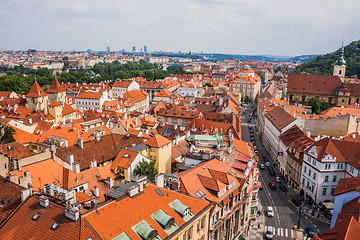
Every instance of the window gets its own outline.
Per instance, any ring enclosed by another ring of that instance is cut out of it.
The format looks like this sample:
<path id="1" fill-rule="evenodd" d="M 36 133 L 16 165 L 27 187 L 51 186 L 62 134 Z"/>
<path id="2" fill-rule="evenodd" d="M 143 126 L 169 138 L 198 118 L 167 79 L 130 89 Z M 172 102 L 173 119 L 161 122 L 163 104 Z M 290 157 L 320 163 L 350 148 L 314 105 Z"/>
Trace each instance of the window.
<path id="1" fill-rule="evenodd" d="M 304 172 L 306 173 L 307 168 L 308 167 L 304 166 Z"/>
<path id="2" fill-rule="evenodd" d="M 325 176 L 325 182 L 328 182 L 329 180 L 329 176 Z"/>
<path id="3" fill-rule="evenodd" d="M 313 175 L 313 179 L 316 179 L 316 173 L 314 171 Z"/>
<path id="4" fill-rule="evenodd" d="M 327 188 L 324 187 L 322 193 L 322 195 L 326 195 L 327 193 Z"/>
<path id="5" fill-rule="evenodd" d="M 335 176 L 337 175 L 333 176 L 333 182 L 336 182 L 337 180 L 337 176 Z"/>
<path id="6" fill-rule="evenodd" d="M 311 175 L 311 169 L 309 169 L 308 174 L 310 177 Z"/>
<path id="7" fill-rule="evenodd" d="M 331 190 L 331 194 L 332 196 L 336 188 L 334 187 L 332 187 Z"/>

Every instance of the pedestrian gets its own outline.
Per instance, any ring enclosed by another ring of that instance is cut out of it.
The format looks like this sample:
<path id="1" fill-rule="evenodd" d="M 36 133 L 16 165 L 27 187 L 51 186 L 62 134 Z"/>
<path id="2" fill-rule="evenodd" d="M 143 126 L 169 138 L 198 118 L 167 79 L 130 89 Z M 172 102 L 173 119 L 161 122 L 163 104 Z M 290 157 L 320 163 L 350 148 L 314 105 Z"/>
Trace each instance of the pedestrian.
<path id="1" fill-rule="evenodd" d="M 260 224 L 258 224 L 258 230 L 260 228 Z"/>

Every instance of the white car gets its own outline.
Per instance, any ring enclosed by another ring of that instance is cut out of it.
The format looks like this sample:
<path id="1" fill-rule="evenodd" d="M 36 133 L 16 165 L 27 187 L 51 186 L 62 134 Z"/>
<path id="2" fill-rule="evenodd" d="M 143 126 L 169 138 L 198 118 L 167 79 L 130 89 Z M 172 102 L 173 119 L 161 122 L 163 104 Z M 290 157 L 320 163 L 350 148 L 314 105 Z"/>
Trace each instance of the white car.
<path id="1" fill-rule="evenodd" d="M 268 226 L 266 232 L 265 233 L 266 239 L 273 239 L 273 227 L 272 226 Z"/>
<path id="2" fill-rule="evenodd" d="M 276 182 L 279 183 L 281 182 L 280 176 L 279 178 L 278 175 L 275 179 Z"/>
<path id="3" fill-rule="evenodd" d="M 267 216 L 269 217 L 273 217 L 274 215 L 274 211 L 272 207 L 268 207 L 267 212 Z"/>

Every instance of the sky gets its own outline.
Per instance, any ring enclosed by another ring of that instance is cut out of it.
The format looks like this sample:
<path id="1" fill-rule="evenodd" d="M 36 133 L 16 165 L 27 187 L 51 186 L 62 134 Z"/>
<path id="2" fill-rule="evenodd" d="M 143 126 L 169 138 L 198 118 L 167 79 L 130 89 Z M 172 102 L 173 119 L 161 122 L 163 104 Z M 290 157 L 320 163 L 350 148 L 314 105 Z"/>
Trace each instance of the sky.
<path id="1" fill-rule="evenodd" d="M 360 19 L 359 14 L 360 0 L 304 0 L 298 1 L 288 0 L 153 0 L 5 0 L 0 0 L 0 50 L 25 50 L 32 48 L 39 50 L 106 50 L 107 45 L 112 50 L 131 50 L 132 46 L 136 46 L 137 50 L 146 45 L 149 51 L 171 51 L 238 54 L 255 55 L 265 54 L 272 55 L 295 56 L 306 54 L 321 54 L 337 50 L 341 45 L 342 40 L 346 44 L 360 39 Z"/>

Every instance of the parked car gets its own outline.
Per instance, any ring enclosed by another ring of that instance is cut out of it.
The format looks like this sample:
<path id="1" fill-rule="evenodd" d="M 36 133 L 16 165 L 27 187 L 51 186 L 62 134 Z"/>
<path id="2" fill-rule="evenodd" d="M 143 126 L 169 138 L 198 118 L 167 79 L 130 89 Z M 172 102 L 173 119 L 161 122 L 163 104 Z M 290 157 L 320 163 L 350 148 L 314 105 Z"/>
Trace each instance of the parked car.
<path id="1" fill-rule="evenodd" d="M 309 227 L 307 227 L 306 230 L 307 237 L 313 237 L 315 233 L 314 232 L 313 228 Z"/>
<path id="2" fill-rule="evenodd" d="M 273 239 L 273 230 L 271 226 L 268 226 L 267 228 L 267 232 L 266 230 L 265 235 L 266 239 Z"/>
<path id="3" fill-rule="evenodd" d="M 263 170 L 265 168 L 264 164 L 260 164 L 259 167 L 259 168 Z"/>
<path id="4" fill-rule="evenodd" d="M 253 132 L 250 132 L 250 137 L 253 137 Z"/>
<path id="5" fill-rule="evenodd" d="M 286 192 L 288 191 L 286 186 L 282 185 L 279 187 L 281 191 Z"/>
<path id="6" fill-rule="evenodd" d="M 275 189 L 276 189 L 276 184 L 271 182 L 270 181 L 269 186 L 270 188 Z"/>
<path id="7" fill-rule="evenodd" d="M 278 175 L 276 178 L 275 176 L 275 181 L 278 183 L 282 182 L 281 181 L 280 177 Z"/>
<path id="8" fill-rule="evenodd" d="M 265 164 L 268 168 L 270 166 L 270 162 L 268 161 L 266 161 Z"/>
<path id="9" fill-rule="evenodd" d="M 257 150 L 257 146 L 255 145 L 253 146 L 254 150 Z"/>
<path id="10" fill-rule="evenodd" d="M 301 200 L 297 198 L 294 198 L 291 200 L 296 207 L 297 207 L 301 206 Z"/>
<path id="11" fill-rule="evenodd" d="M 269 206 L 267 210 L 267 216 L 269 217 L 273 217 L 274 216 L 274 212 L 273 208 Z"/>
<path id="12" fill-rule="evenodd" d="M 249 122 L 251 122 L 251 119 L 246 120 Z"/>

